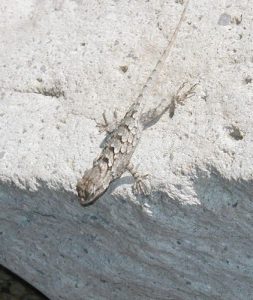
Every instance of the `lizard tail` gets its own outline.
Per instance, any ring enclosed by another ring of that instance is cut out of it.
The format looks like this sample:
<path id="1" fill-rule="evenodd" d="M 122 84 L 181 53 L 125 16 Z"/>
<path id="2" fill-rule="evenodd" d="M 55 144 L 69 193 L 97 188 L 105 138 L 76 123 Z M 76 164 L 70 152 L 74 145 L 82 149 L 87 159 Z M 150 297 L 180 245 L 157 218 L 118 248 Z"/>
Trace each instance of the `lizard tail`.
<path id="1" fill-rule="evenodd" d="M 184 19 L 188 5 L 190 0 L 187 0 L 186 2 L 179 21 L 168 44 L 166 48 L 164 50 L 160 58 L 157 62 L 153 70 L 143 86 L 143 87 L 137 98 L 135 102 L 136 104 L 140 104 L 141 101 L 145 92 L 149 89 L 151 85 L 153 85 L 155 77 L 158 75 L 170 52 L 172 47 L 173 46 L 176 39 L 182 23 Z"/>

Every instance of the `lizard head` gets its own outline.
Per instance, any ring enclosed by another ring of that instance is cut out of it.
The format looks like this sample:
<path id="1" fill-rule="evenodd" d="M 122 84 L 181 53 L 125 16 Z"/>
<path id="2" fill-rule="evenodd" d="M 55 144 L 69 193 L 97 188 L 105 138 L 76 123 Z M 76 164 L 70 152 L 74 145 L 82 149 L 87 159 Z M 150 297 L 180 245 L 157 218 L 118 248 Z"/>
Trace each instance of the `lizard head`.
<path id="1" fill-rule="evenodd" d="M 86 171 L 81 179 L 77 182 L 76 189 L 77 191 L 80 204 L 85 206 L 90 204 L 92 203 L 100 197 L 106 190 L 108 186 L 105 186 L 100 170 L 98 166 L 96 166 L 91 169 Z"/>

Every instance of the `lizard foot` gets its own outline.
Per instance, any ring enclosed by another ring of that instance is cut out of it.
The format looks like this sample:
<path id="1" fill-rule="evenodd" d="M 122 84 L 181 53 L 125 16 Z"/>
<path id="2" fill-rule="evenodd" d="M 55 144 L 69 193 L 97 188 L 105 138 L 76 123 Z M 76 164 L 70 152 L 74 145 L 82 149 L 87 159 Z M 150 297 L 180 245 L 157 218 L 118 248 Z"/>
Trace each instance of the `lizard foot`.
<path id="1" fill-rule="evenodd" d="M 195 95 L 195 89 L 198 84 L 199 86 L 199 83 L 196 83 L 189 88 L 189 89 L 184 92 L 183 90 L 186 85 L 186 82 L 184 82 L 179 88 L 177 91 L 176 95 L 174 96 L 174 100 L 176 104 L 184 105 L 184 101 L 189 98 L 190 98 Z"/>
<path id="2" fill-rule="evenodd" d="M 113 121 L 109 122 L 106 116 L 106 112 L 104 111 L 102 115 L 103 119 L 103 121 L 101 122 L 97 122 L 96 120 L 96 126 L 101 134 L 103 132 L 110 133 L 116 128 L 118 123 L 118 118 L 117 111 L 116 109 L 113 113 Z"/>
<path id="3" fill-rule="evenodd" d="M 135 181 L 132 188 L 134 194 L 140 194 L 149 195 L 151 191 L 150 182 L 150 175 L 148 174 L 141 175 L 134 166 L 131 161 L 127 167 L 127 170 L 131 173 L 135 180 Z"/>
<path id="4" fill-rule="evenodd" d="M 149 195 L 151 191 L 150 182 L 150 175 L 148 174 L 144 174 L 146 175 L 139 175 L 136 179 L 135 177 L 135 182 L 133 186 L 133 193 L 136 194 L 144 194 L 145 196 Z"/>

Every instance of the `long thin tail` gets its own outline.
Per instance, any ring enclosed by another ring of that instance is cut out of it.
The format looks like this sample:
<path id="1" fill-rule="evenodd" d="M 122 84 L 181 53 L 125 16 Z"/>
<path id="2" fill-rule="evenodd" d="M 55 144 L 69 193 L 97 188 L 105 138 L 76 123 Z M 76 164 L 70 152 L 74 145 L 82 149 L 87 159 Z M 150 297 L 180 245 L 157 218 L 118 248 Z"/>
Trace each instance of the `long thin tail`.
<path id="1" fill-rule="evenodd" d="M 156 65 L 148 78 L 137 98 L 135 102 L 136 103 L 140 102 L 143 97 L 144 94 L 154 82 L 155 77 L 158 75 L 170 52 L 173 45 L 176 39 L 182 23 L 185 16 L 188 5 L 190 0 L 187 0 L 184 7 L 183 11 L 182 11 L 180 19 L 174 32 L 170 40 L 168 45 L 163 52 L 160 58 L 156 64 Z"/>

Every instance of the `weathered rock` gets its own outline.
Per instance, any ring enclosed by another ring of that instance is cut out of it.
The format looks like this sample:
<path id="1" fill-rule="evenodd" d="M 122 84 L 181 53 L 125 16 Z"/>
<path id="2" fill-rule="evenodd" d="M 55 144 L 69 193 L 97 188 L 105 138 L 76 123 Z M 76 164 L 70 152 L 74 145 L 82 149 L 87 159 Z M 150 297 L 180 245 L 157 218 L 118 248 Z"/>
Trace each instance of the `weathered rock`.
<path id="1" fill-rule="evenodd" d="M 136 197 L 131 193 L 131 179 L 127 176 L 116 181 L 101 199 L 91 206 L 84 208 L 78 204 L 75 191 L 76 181 L 96 156 L 103 137 L 96 128 L 94 118 L 99 118 L 105 108 L 111 109 L 118 107 L 123 111 L 134 99 L 167 43 L 167 38 L 173 32 L 182 11 L 181 1 L 170 1 L 162 4 L 158 1 L 104 1 L 12 1 L 2 0 L 0 24 L 0 96 L 0 263 L 26 280 L 52 299 L 251 299 L 253 287 L 253 220 L 253 166 L 252 37 L 251 18 L 253 11 L 248 2 L 233 1 L 233 5 L 225 7 L 222 2 L 213 5 L 210 1 L 191 1 L 187 16 L 174 49 L 147 101 L 147 108 L 164 98 L 171 96 L 184 81 L 200 82 L 197 94 L 183 107 L 179 107 L 171 121 L 165 114 L 160 122 L 146 131 L 133 159 L 135 163 L 140 163 L 140 169 L 152 174 L 152 193 L 148 198 Z"/>

